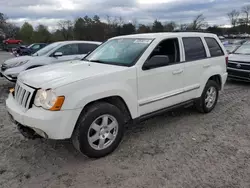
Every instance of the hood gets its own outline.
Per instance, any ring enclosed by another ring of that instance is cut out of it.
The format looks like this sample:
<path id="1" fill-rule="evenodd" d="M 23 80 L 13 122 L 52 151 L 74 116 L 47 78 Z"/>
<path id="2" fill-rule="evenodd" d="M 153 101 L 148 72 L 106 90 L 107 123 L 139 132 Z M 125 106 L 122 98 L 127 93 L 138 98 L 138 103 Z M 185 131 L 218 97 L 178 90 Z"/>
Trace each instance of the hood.
<path id="1" fill-rule="evenodd" d="M 12 65 L 13 65 L 20 62 L 30 60 L 34 58 L 35 57 L 27 56 L 22 56 L 18 57 L 12 58 L 8 60 L 6 60 L 3 64 L 7 67 L 12 67 Z"/>
<path id="2" fill-rule="evenodd" d="M 230 54 L 229 57 L 229 61 L 234 61 L 243 62 L 250 63 L 250 55 L 238 54 Z"/>
<path id="3" fill-rule="evenodd" d="M 126 67 L 111 65 L 82 61 L 72 61 L 51 65 L 49 65 L 25 71 L 19 74 L 18 80 L 32 87 L 37 88 L 45 88 L 43 89 L 51 88 L 55 88 L 74 82 L 81 80 L 86 79 L 97 76 L 100 76 L 109 73 L 120 71 L 127 69 Z"/>

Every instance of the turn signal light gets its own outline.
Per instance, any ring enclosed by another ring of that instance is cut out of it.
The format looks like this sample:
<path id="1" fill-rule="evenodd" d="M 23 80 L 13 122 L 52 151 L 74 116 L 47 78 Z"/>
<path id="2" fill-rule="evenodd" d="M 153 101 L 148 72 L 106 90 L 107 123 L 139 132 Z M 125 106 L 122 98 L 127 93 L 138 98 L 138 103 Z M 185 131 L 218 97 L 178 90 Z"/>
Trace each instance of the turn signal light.
<path id="1" fill-rule="evenodd" d="M 49 109 L 52 111 L 59 111 L 61 108 L 64 102 L 65 98 L 64 96 L 59 96 L 61 97 L 57 97 L 57 98 L 54 105 Z"/>

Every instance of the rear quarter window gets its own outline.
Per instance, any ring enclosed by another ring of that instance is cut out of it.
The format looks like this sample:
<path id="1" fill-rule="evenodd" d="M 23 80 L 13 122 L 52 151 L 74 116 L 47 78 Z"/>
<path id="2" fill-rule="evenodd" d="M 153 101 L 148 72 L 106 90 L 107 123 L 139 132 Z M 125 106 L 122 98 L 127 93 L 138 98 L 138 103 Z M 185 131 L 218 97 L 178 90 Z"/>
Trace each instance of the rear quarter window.
<path id="1" fill-rule="evenodd" d="M 82 43 L 80 44 L 79 45 L 79 54 L 86 54 L 93 51 L 94 50 L 99 46 L 96 44 L 86 43 Z"/>
<path id="2" fill-rule="evenodd" d="M 211 57 L 214 57 L 223 56 L 224 54 L 220 46 L 216 40 L 216 39 L 209 37 L 205 37 L 205 40 L 208 46 L 210 53 Z"/>
<path id="3" fill-rule="evenodd" d="M 205 49 L 202 41 L 200 37 L 186 37 L 182 38 L 184 46 L 185 54 L 185 60 L 188 61 L 193 61 L 203 59 L 207 57 Z"/>

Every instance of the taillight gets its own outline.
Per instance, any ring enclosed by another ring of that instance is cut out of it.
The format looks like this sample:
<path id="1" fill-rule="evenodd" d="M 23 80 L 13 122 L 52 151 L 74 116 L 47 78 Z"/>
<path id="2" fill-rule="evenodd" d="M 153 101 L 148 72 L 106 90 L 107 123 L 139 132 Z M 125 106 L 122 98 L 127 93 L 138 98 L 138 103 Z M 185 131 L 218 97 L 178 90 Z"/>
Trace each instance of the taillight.
<path id="1" fill-rule="evenodd" d="M 228 57 L 225 57 L 225 61 L 227 67 L 228 64 Z"/>

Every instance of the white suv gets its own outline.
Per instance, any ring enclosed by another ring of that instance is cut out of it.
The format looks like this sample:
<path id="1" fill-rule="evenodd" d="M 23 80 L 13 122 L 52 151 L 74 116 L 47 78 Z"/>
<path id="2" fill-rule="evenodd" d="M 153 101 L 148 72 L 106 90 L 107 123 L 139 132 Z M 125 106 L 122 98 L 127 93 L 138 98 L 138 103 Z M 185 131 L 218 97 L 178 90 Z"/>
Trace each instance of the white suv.
<path id="1" fill-rule="evenodd" d="M 96 158 L 105 156 L 115 150 L 121 141 L 124 131 L 124 125 L 132 121 L 141 120 L 181 105 L 195 104 L 198 110 L 204 113 L 210 112 L 216 105 L 219 93 L 223 88 L 227 78 L 227 54 L 217 35 L 201 33 L 190 33 L 159 33 L 131 35 L 112 38 L 100 46 L 83 60 L 43 67 L 21 73 L 17 81 L 15 89 L 11 89 L 6 103 L 9 114 L 23 134 L 34 137 L 38 135 L 50 139 L 66 139 L 71 138 L 75 147 L 85 155 Z"/>

